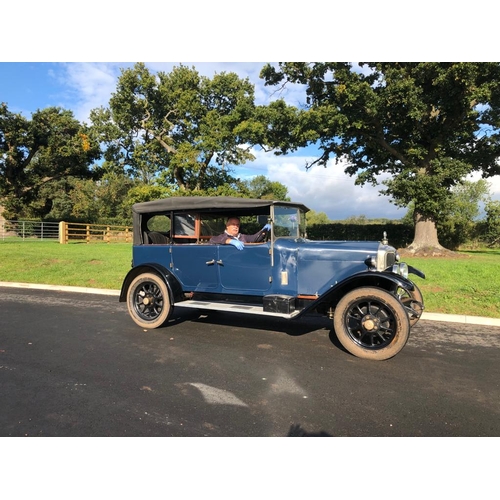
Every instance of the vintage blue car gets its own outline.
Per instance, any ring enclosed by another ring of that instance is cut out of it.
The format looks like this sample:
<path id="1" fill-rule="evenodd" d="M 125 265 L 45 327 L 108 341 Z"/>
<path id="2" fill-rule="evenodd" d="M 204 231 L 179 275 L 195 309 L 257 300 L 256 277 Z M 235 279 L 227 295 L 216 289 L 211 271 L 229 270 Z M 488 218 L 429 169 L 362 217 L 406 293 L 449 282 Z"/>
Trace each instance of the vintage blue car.
<path id="1" fill-rule="evenodd" d="M 300 203 L 227 197 L 171 197 L 171 198 L 135 204 L 132 209 L 134 226 L 132 268 L 124 279 L 120 296 L 120 302 L 126 302 L 130 315 L 136 324 L 145 329 L 157 328 L 165 324 L 175 306 L 237 313 L 266 315 L 292 320 L 312 314 L 322 314 L 332 319 L 336 336 L 347 351 L 356 356 L 374 360 L 386 360 L 397 354 L 407 343 L 411 327 L 418 321 L 424 308 L 422 295 L 416 284 L 407 278 L 410 271 L 423 278 L 423 273 L 400 261 L 396 249 L 384 241 L 313 241 L 306 238 L 305 214 L 309 209 Z M 214 244 L 210 239 L 223 233 L 228 219 L 236 216 L 241 219 L 242 233 L 258 233 L 257 241 L 236 247 L 231 244 Z M 267 230 L 259 232 L 264 225 Z"/>

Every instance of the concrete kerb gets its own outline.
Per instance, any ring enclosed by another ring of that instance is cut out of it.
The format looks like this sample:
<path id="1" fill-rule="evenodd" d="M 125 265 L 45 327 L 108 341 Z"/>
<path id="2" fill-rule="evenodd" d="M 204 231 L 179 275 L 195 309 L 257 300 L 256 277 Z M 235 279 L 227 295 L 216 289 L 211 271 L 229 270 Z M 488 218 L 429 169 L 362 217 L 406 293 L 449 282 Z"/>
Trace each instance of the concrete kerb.
<path id="1" fill-rule="evenodd" d="M 119 290 L 114 290 L 91 288 L 84 287 L 66 286 L 53 285 L 37 284 L 19 283 L 11 282 L 0 282 L 0 287 L 21 288 L 47 290 L 69 292 L 96 294 L 117 296 L 121 295 Z"/>
<path id="2" fill-rule="evenodd" d="M 0 287 L 22 288 L 70 292 L 96 294 L 115 296 L 120 296 L 120 290 L 101 289 L 81 287 L 52 285 L 36 284 L 8 282 L 0 282 Z M 463 315 L 453 315 L 424 312 L 421 318 L 423 320 L 448 322 L 479 325 L 500 326 L 500 318 L 479 317 Z"/>

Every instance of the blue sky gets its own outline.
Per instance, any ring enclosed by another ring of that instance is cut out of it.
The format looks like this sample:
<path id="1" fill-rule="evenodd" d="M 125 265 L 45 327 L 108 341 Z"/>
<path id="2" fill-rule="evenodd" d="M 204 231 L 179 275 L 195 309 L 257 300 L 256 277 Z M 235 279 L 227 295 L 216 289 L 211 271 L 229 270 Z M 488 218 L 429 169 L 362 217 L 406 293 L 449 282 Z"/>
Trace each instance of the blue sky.
<path id="1" fill-rule="evenodd" d="M 120 68 L 131 67 L 134 63 L 120 62 L 116 63 L 106 62 L 0 62 L 0 100 L 7 103 L 10 111 L 30 117 L 32 112 L 50 106 L 59 106 L 72 110 L 77 120 L 88 121 L 90 109 L 107 105 L 111 94 L 115 90 Z M 354 179 L 344 174 L 342 166 L 332 164 L 327 168 L 316 166 L 306 171 L 305 164 L 315 157 L 316 150 L 310 148 L 288 156 L 278 156 L 258 150 L 253 151 L 257 160 L 239 168 L 234 174 L 245 179 L 257 175 L 266 175 L 270 180 L 280 182 L 286 186 L 292 200 L 299 202 L 318 212 L 324 212 L 333 220 L 362 215 L 371 218 L 383 218 L 399 219 L 405 215 L 406 210 L 395 207 L 387 197 L 379 195 L 379 188 L 370 186 L 354 186 Z M 222 71 L 234 71 L 241 77 L 248 77 L 255 86 L 256 104 L 266 104 L 276 97 L 271 89 L 264 87 L 258 76 L 264 62 L 183 62 L 183 64 L 195 67 L 200 73 L 210 77 Z M 304 93 L 299 88 L 288 90 L 284 96 L 288 102 L 296 104 L 304 100 Z M 170 71 L 176 63 L 145 63 L 153 71 Z M 496 177 L 492 182 L 491 194 L 494 199 L 500 199 L 500 180 Z"/>

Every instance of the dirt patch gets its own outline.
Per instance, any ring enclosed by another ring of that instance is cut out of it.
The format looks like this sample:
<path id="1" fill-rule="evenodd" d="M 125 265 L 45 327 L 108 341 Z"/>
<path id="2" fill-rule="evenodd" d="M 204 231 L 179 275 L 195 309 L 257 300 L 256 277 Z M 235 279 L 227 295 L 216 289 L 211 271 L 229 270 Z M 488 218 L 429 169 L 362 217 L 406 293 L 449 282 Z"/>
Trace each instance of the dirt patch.
<path id="1" fill-rule="evenodd" d="M 469 259 L 472 257 L 469 255 L 444 249 L 443 250 L 432 248 L 424 248 L 417 250 L 409 250 L 405 248 L 399 248 L 398 252 L 402 258 L 410 257 L 435 258 L 441 258 L 462 260 L 463 259 Z"/>

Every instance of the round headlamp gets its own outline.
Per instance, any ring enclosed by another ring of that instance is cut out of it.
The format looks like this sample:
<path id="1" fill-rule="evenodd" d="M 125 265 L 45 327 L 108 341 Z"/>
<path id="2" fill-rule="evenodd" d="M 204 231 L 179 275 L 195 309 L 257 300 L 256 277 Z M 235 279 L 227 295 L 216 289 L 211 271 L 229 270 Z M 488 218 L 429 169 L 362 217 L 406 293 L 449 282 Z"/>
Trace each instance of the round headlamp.
<path id="1" fill-rule="evenodd" d="M 405 278 L 408 278 L 409 273 L 407 264 L 405 263 L 399 263 L 400 274 Z"/>
<path id="2" fill-rule="evenodd" d="M 405 263 L 397 263 L 399 264 L 394 264 L 392 267 L 392 272 L 393 272 L 402 276 L 407 279 L 409 274 L 408 269 L 408 265 Z"/>

